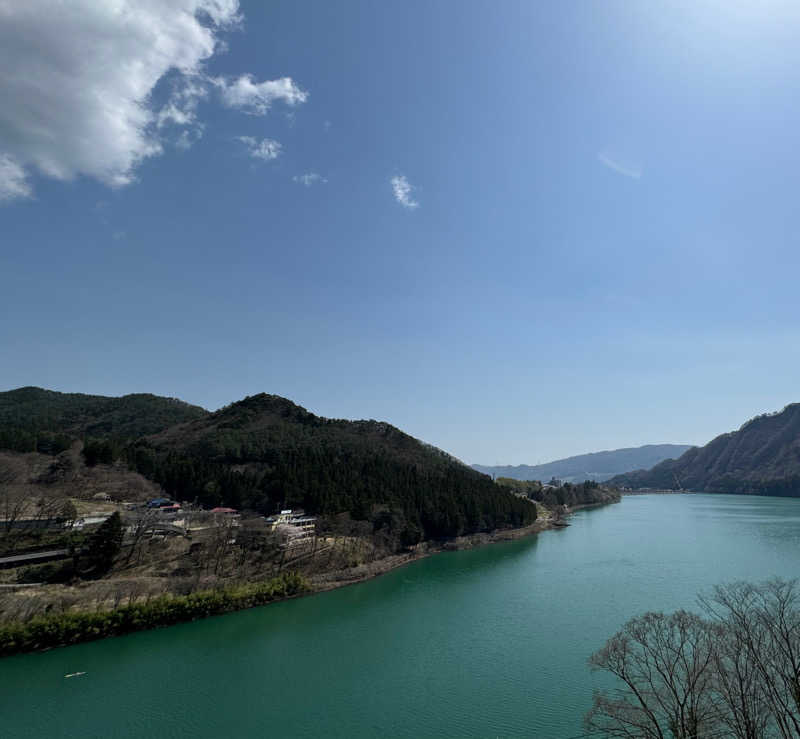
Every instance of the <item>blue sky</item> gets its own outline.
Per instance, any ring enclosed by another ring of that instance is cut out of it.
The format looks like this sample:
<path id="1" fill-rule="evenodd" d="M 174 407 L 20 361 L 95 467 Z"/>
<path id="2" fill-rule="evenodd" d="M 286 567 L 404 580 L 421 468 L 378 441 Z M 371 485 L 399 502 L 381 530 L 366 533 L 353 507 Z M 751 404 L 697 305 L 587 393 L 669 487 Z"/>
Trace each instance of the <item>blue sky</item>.
<path id="1" fill-rule="evenodd" d="M 102 395 L 149 391 L 213 408 L 261 391 L 281 394 L 326 417 L 381 418 L 472 463 L 536 463 L 576 453 L 656 442 L 703 443 L 754 415 L 798 400 L 798 223 L 800 99 L 800 9 L 794 3 L 695 0 L 668 4 L 617 2 L 243 2 L 208 0 L 128 3 L 122 15 L 84 0 L 52 14 L 38 0 L 0 13 L 0 387 L 31 385 Z"/>

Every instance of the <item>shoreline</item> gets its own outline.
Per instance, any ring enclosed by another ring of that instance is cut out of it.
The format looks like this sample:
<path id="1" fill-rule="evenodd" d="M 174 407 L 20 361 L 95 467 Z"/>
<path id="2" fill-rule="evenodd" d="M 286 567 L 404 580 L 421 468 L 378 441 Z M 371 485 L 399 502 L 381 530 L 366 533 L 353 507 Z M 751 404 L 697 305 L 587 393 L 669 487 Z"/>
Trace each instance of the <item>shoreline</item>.
<path id="1" fill-rule="evenodd" d="M 533 524 L 523 527 L 470 534 L 448 540 L 427 542 L 417 545 L 413 552 L 391 555 L 373 562 L 342 570 L 336 570 L 311 577 L 312 589 L 297 597 L 304 597 L 364 582 L 376 578 L 414 562 L 445 552 L 468 550 L 505 541 L 511 541 L 528 537 L 550 530 L 559 530 L 569 526 L 567 520 L 574 512 L 619 503 L 620 499 L 577 505 L 568 509 L 562 518 L 554 520 L 552 516 L 540 517 Z"/>
<path id="2" fill-rule="evenodd" d="M 391 555 L 372 562 L 341 570 L 335 570 L 305 578 L 287 571 L 272 579 L 299 578 L 305 581 L 305 586 L 300 589 L 288 589 L 281 593 L 271 592 L 266 602 L 242 601 L 243 605 L 238 607 L 230 603 L 219 609 L 199 614 L 195 611 L 183 618 L 174 614 L 168 620 L 151 622 L 146 626 L 130 625 L 108 633 L 79 629 L 71 632 L 70 638 L 50 643 L 42 643 L 9 649 L 0 644 L 0 657 L 35 653 L 66 646 L 170 626 L 293 599 L 307 597 L 332 590 L 365 582 L 412 563 L 443 552 L 467 550 L 505 541 L 512 541 L 567 526 L 564 518 L 579 510 L 607 505 L 616 501 L 610 501 L 575 506 L 567 510 L 563 517 L 555 518 L 551 515 L 541 515 L 534 523 L 527 526 L 466 535 L 447 540 L 420 543 L 410 552 Z M 113 618 L 127 609 L 136 608 L 137 603 L 120 608 L 97 612 L 81 611 L 71 614 L 70 618 L 77 621 L 98 618 Z M 226 588 L 199 593 L 194 597 L 208 597 L 234 589 L 262 588 L 269 583 L 252 582 L 248 583 L 231 584 Z M 0 622 L 0 634 L 24 627 L 32 622 Z M 158 598 L 168 605 L 191 597 L 166 593 Z M 45 617 L 39 626 L 43 626 L 49 618 Z"/>
<path id="3" fill-rule="evenodd" d="M 620 496 L 631 496 L 655 494 L 660 495 L 682 495 L 693 494 L 695 491 L 664 489 L 643 489 L 639 490 L 620 491 Z"/>
<path id="4" fill-rule="evenodd" d="M 368 581 L 410 564 L 444 552 L 462 551 L 481 547 L 504 541 L 511 541 L 538 534 L 544 531 L 562 528 L 547 518 L 524 527 L 497 530 L 490 533 L 485 532 L 466 535 L 447 540 L 426 542 L 417 545 L 412 552 L 390 555 L 384 558 L 350 568 L 323 573 L 309 578 L 312 588 L 300 597 L 304 597 Z"/>

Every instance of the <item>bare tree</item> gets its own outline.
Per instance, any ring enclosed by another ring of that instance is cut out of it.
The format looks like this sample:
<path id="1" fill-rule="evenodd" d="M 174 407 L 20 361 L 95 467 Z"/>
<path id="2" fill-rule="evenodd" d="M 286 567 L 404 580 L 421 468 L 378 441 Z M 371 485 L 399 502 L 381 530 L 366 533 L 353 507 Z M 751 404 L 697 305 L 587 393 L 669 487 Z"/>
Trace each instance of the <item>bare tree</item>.
<path id="1" fill-rule="evenodd" d="M 765 710 L 769 715 L 769 733 L 787 739 L 797 739 L 800 735 L 800 595 L 796 581 L 774 579 L 759 585 L 741 582 L 716 587 L 710 597 L 699 599 L 708 613 L 725 625 L 727 631 L 725 641 L 729 652 L 736 650 L 743 670 L 748 670 L 752 679 L 744 684 L 741 690 L 746 692 L 748 715 L 759 719 Z M 740 707 L 739 712 L 744 721 L 744 708 Z M 755 733 L 746 736 L 762 736 L 767 735 Z M 740 706 L 744 706 L 744 699 L 739 699 Z"/>
<path id="2" fill-rule="evenodd" d="M 206 561 L 206 569 L 213 564 L 213 574 L 222 575 L 224 571 L 226 558 L 236 541 L 238 521 L 231 516 L 215 516 L 215 523 L 207 540 L 208 554 Z"/>
<path id="3" fill-rule="evenodd" d="M 135 510 L 131 515 L 126 517 L 128 525 L 128 529 L 131 539 L 129 550 L 124 562 L 124 566 L 128 566 L 135 557 L 137 565 L 141 557 L 142 547 L 146 535 L 157 521 L 159 515 L 156 509 L 148 508 Z"/>
<path id="4" fill-rule="evenodd" d="M 698 599 L 708 618 L 682 611 L 669 615 L 650 613 L 630 621 L 589 660 L 592 668 L 610 671 L 625 686 L 614 691 L 598 691 L 586 720 L 587 728 L 610 737 L 643 737 L 647 739 L 705 739 L 710 736 L 743 739 L 800 739 L 800 590 L 796 581 L 774 580 L 757 585 L 741 582 L 716 587 L 711 594 Z"/>
<path id="5" fill-rule="evenodd" d="M 727 731 L 727 735 L 741 739 L 761 739 L 765 737 L 770 717 L 770 711 L 758 670 L 757 661 L 752 650 L 748 648 L 749 635 L 740 629 L 717 623 L 713 625 L 717 633 L 714 658 L 715 692 L 718 698 L 720 707 L 720 721 Z"/>
<path id="6" fill-rule="evenodd" d="M 2 529 L 6 537 L 10 542 L 14 530 L 19 520 L 24 514 L 28 507 L 29 502 L 21 483 L 26 471 L 25 464 L 20 460 L 8 455 L 0 455 L 0 517 L 2 517 Z"/>
<path id="7" fill-rule="evenodd" d="M 240 572 L 250 567 L 256 567 L 263 562 L 265 555 L 273 555 L 278 546 L 278 539 L 262 516 L 242 519 L 236 537 L 236 543 L 237 555 L 235 565 Z"/>
<path id="8" fill-rule="evenodd" d="M 592 668 L 607 670 L 621 680 L 625 688 L 618 691 L 600 691 L 595 694 L 593 706 L 586 718 L 587 729 L 613 737 L 656 739 L 696 739 L 714 730 L 718 725 L 713 689 L 714 634 L 707 621 L 684 610 L 672 614 L 648 613 L 631 620 L 596 653 L 588 660 Z"/>
<path id="9" fill-rule="evenodd" d="M 36 497 L 30 511 L 31 528 L 41 528 L 50 525 L 62 518 L 64 513 L 71 513 L 69 506 L 74 510 L 74 506 L 66 495 L 58 494 L 42 493 Z"/>

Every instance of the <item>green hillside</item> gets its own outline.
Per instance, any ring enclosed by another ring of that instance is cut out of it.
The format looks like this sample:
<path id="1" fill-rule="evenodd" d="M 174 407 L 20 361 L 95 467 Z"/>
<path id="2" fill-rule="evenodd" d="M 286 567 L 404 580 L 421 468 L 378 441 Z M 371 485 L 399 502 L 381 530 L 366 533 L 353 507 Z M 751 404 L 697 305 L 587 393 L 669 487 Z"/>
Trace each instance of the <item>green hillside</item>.
<path id="1" fill-rule="evenodd" d="M 449 536 L 531 523 L 536 517 L 535 507 L 450 456 L 383 422 L 334 420 L 318 417 L 284 398 L 263 394 L 248 398 L 202 418 L 139 440 L 128 449 L 130 463 L 141 473 L 161 483 L 169 495 L 210 505 L 247 507 L 266 512 L 301 506 L 311 512 L 326 514 L 349 512 L 355 519 L 374 520 L 380 514 L 405 530 L 407 539 Z"/>
<path id="2" fill-rule="evenodd" d="M 691 449 L 675 460 L 667 460 L 648 470 L 642 470 L 615 477 L 609 482 L 620 486 L 694 490 L 710 492 L 800 496 L 800 404 L 790 404 L 780 412 L 758 416 L 744 424 L 739 430 L 718 436 L 705 446 Z"/>
<path id="3" fill-rule="evenodd" d="M 60 454 L 76 439 L 84 439 L 83 456 L 88 465 L 126 461 L 129 467 L 161 485 L 167 495 L 207 506 L 222 505 L 270 513 L 283 508 L 301 507 L 318 514 L 349 514 L 352 518 L 385 527 L 408 542 L 528 524 L 537 518 L 535 506 L 445 453 L 383 422 L 334 420 L 318 417 L 284 398 L 263 394 L 250 397 L 213 413 L 173 399 L 141 394 L 117 398 L 56 392 L 31 387 L 0 393 L 0 450 Z"/>
<path id="4" fill-rule="evenodd" d="M 58 454 L 73 440 L 87 437 L 128 441 L 147 434 L 156 433 L 170 426 L 203 417 L 208 411 L 179 400 L 147 394 L 133 394 L 120 397 L 110 397 L 72 393 L 63 393 L 36 387 L 26 387 L 0 393 L 0 448 L 23 452 L 34 451 Z"/>

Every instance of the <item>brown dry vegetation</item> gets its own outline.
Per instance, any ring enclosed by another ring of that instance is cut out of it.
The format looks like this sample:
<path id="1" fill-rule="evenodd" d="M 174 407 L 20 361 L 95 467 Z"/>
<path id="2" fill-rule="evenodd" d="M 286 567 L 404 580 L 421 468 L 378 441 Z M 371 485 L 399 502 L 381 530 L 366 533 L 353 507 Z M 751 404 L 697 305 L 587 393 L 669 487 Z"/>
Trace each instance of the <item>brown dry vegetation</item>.
<path id="1" fill-rule="evenodd" d="M 271 532 L 261 517 L 244 518 L 237 527 L 231 521 L 217 520 L 218 525 L 192 532 L 190 537 L 153 538 L 147 536 L 134 545 L 130 533 L 111 571 L 101 579 L 84 581 L 77 579 L 64 584 L 41 584 L 30 587 L 0 588 L 0 621 L 24 621 L 47 614 L 108 610 L 135 603 L 148 602 L 151 598 L 165 594 L 184 595 L 243 583 L 264 581 L 286 572 L 298 573 L 308 579 L 314 590 L 325 590 L 371 578 L 412 561 L 440 551 L 467 548 L 535 533 L 549 527 L 547 516 L 530 527 L 462 537 L 444 542 L 424 542 L 410 548 L 398 549 L 395 543 L 368 530 L 364 522 L 354 521 L 346 513 L 320 522 L 318 535 L 287 549 L 283 547 L 280 533 Z M 0 581 L 16 583 L 26 568 L 0 570 Z"/>
<path id="2" fill-rule="evenodd" d="M 113 501 L 142 501 L 160 495 L 160 487 L 120 463 L 109 465 L 99 464 L 89 468 L 85 463 L 81 454 L 82 442 L 75 442 L 70 449 L 54 457 L 33 452 L 24 454 L 0 450 L 0 489 L 4 489 L 11 485 L 16 493 L 30 500 L 46 497 L 65 497 L 89 502 L 96 493 L 107 493 Z M 11 483 L 3 484 L 4 474 L 12 478 Z"/>
<path id="3" fill-rule="evenodd" d="M 40 548 L 65 546 L 63 527 L 41 527 L 47 520 L 60 519 L 67 525 L 79 517 L 108 513 L 122 509 L 122 502 L 141 502 L 160 494 L 160 487 L 120 464 L 87 466 L 81 454 L 82 442 L 75 442 L 71 448 L 54 457 L 33 452 L 27 453 L 0 451 L 0 555 Z M 0 570 L 0 583 L 9 578 Z M 96 496 L 108 497 L 107 501 Z"/>

